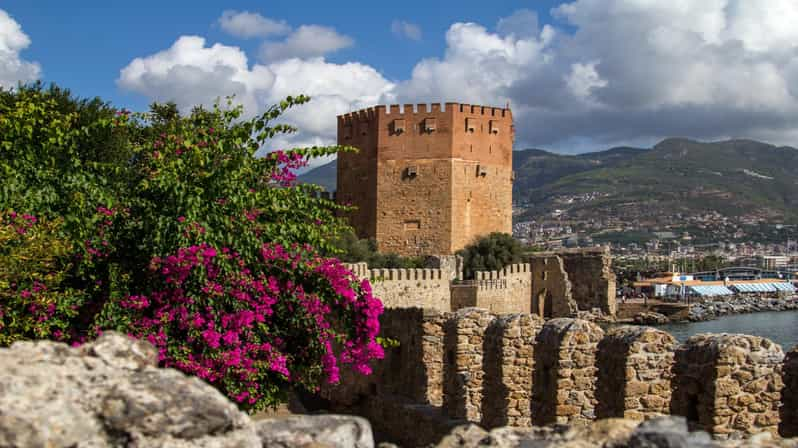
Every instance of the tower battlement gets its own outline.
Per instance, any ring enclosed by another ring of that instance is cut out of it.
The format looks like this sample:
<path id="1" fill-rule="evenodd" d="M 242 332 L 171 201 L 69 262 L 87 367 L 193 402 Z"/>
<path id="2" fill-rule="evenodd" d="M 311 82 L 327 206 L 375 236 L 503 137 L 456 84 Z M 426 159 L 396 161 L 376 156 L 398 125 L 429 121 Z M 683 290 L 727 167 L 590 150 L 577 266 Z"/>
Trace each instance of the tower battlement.
<path id="1" fill-rule="evenodd" d="M 510 108 L 504 108 L 463 103 L 448 102 L 446 103 L 430 103 L 378 105 L 343 114 L 337 117 L 340 124 L 351 124 L 361 121 L 373 121 L 380 117 L 399 118 L 422 114 L 442 114 L 454 112 L 464 114 L 468 114 L 494 118 L 512 118 L 512 114 Z"/>

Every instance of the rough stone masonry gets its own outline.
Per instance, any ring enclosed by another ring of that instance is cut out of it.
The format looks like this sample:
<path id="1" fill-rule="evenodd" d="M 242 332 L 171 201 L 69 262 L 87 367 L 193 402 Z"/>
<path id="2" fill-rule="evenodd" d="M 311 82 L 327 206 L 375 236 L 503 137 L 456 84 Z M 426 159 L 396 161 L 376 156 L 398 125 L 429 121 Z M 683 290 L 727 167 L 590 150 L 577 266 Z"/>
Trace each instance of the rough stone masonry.
<path id="1" fill-rule="evenodd" d="M 680 345 L 666 332 L 644 327 L 617 327 L 606 332 L 591 322 L 568 317 L 544 321 L 534 314 L 495 315 L 483 309 L 467 308 L 450 314 L 426 310 L 388 310 L 382 319 L 385 337 L 398 339 L 405 348 L 388 349 L 383 364 L 396 372 L 379 372 L 368 380 L 378 387 L 362 387 L 354 405 L 346 405 L 332 400 L 333 410 L 351 412 L 369 418 L 379 432 L 412 447 L 432 443 L 463 422 L 472 422 L 486 428 L 554 424 L 589 425 L 594 420 L 608 417 L 642 421 L 668 415 L 682 416 L 692 426 L 706 430 L 718 439 L 737 439 L 759 434 L 792 436 L 798 429 L 795 406 L 798 401 L 798 356 L 794 350 L 785 360 L 782 348 L 766 339 L 743 335 L 696 335 Z M 429 372 L 429 382 L 412 372 Z"/>

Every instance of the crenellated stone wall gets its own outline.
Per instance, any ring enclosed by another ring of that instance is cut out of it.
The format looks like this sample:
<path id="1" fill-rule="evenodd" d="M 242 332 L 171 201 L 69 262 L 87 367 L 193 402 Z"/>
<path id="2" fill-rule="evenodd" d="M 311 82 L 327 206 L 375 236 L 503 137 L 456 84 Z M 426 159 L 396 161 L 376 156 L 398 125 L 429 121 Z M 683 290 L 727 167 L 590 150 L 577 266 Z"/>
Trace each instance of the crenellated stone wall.
<path id="1" fill-rule="evenodd" d="M 345 265 L 359 278 L 369 280 L 372 287 L 373 294 L 381 300 L 386 308 L 423 308 L 446 312 L 451 311 L 450 273 L 439 269 L 369 269 L 367 263 L 355 263 Z"/>
<path id="2" fill-rule="evenodd" d="M 461 259 L 455 256 L 432 256 L 427 258 L 427 265 L 436 267 L 424 269 L 371 269 L 364 263 L 347 264 L 358 278 L 370 280 L 375 296 L 380 298 L 386 308 L 426 308 L 446 312 L 473 307 L 483 308 L 495 313 L 505 314 L 518 313 L 534 313 L 546 318 L 567 317 L 576 317 L 579 311 L 592 311 L 598 309 L 605 315 L 614 316 L 616 307 L 615 300 L 615 279 L 610 268 L 611 258 L 608 252 L 602 249 L 582 249 L 556 253 L 543 253 L 530 256 L 527 263 L 512 264 L 498 271 L 476 271 L 474 280 L 461 281 L 462 268 Z"/>
<path id="3" fill-rule="evenodd" d="M 763 432 L 778 433 L 779 413 L 782 386 L 781 367 L 784 355 L 780 346 L 760 337 L 732 334 L 700 334 L 692 337 L 684 344 L 677 348 L 675 356 L 673 396 L 671 402 L 671 414 L 684 416 L 696 425 L 720 438 L 736 438 Z"/>
<path id="4" fill-rule="evenodd" d="M 531 405 L 534 362 L 534 353 L 536 345 L 536 337 L 543 325 L 543 321 L 540 317 L 530 314 L 511 314 L 501 316 L 493 320 L 488 328 L 485 340 L 484 368 L 485 374 L 484 396 L 489 397 L 483 404 L 482 426 L 488 428 L 507 426 L 525 427 L 531 425 Z"/>
<path id="5" fill-rule="evenodd" d="M 601 328 L 591 322 L 575 319 L 559 318 L 547 321 L 543 326 L 537 338 L 537 349 L 535 353 L 535 371 L 533 383 L 532 409 L 533 421 L 536 425 L 546 425 L 554 423 L 585 423 L 594 419 L 596 403 L 595 392 L 596 364 L 595 360 L 598 344 L 604 334 Z"/>
<path id="6" fill-rule="evenodd" d="M 453 311 L 463 308 L 474 307 L 483 308 L 495 313 L 505 314 L 514 313 L 529 313 L 531 309 L 531 293 L 532 281 L 529 263 L 510 265 L 499 271 L 481 271 L 475 272 L 475 280 L 466 282 L 453 284 L 451 288 L 451 306 Z"/>
<path id="7" fill-rule="evenodd" d="M 650 327 L 624 326 L 611 329 L 598 345 L 597 363 L 598 371 L 597 386 L 597 418 L 623 418 L 641 420 L 668 414 L 671 400 L 671 383 L 676 341 L 670 334 Z"/>
<path id="8" fill-rule="evenodd" d="M 666 413 L 684 416 L 692 425 L 704 428 L 719 438 L 737 438 L 760 432 L 775 434 L 781 420 L 781 434 L 793 435 L 798 427 L 795 409 L 798 402 L 798 349 L 792 351 L 782 365 L 783 352 L 779 346 L 765 339 L 741 335 L 699 335 L 680 345 L 667 333 L 647 327 L 616 327 L 605 333 L 599 326 L 581 319 L 561 318 L 545 321 L 531 313 L 497 315 L 483 309 L 469 308 L 450 313 L 416 309 L 388 309 L 382 319 L 382 335 L 399 341 L 400 345 L 386 350 L 386 360 L 375 363 L 374 377 L 348 377 L 337 389 L 346 391 L 339 400 L 333 392 L 325 395 L 335 411 L 359 414 L 369 418 L 378 430 L 411 447 L 435 443 L 435 438 L 460 423 L 471 422 L 488 428 L 563 423 L 583 425 L 597 418 L 614 417 L 644 421 Z"/>

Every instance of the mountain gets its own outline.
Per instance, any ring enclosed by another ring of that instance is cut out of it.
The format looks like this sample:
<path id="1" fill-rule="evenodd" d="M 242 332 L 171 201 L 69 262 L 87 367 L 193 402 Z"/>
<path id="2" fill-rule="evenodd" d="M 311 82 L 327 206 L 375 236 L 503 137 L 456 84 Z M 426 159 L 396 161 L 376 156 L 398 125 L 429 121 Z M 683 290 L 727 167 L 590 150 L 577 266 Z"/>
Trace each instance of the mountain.
<path id="1" fill-rule="evenodd" d="M 326 191 L 335 191 L 337 187 L 337 161 L 334 160 L 326 164 L 321 165 L 298 176 L 297 180 L 302 183 L 307 183 L 319 185 L 325 188 Z"/>
<path id="2" fill-rule="evenodd" d="M 513 152 L 513 165 L 516 176 L 514 184 L 514 195 L 524 195 L 530 190 L 537 189 L 557 181 L 562 178 L 570 175 L 605 167 L 612 167 L 623 161 L 639 154 L 642 150 L 638 148 L 620 147 L 598 152 L 586 153 L 578 155 L 565 155 L 553 153 L 539 149 L 530 149 Z"/>
<path id="3" fill-rule="evenodd" d="M 779 147 L 751 140 L 734 140 L 707 143 L 681 138 L 669 138 L 650 149 L 623 147 L 576 155 L 562 155 L 539 149 L 518 150 L 512 154 L 515 174 L 514 201 L 527 210 L 519 219 L 541 216 L 560 209 L 573 220 L 587 220 L 606 216 L 646 218 L 655 221 L 661 216 L 695 215 L 716 212 L 724 216 L 754 216 L 798 222 L 798 150 L 790 147 Z M 331 190 L 335 189 L 336 165 L 334 161 L 299 176 L 299 181 L 320 184 Z"/>
<path id="4" fill-rule="evenodd" d="M 534 188 L 518 189 L 514 199 L 527 205 L 529 217 L 555 208 L 568 210 L 572 218 L 584 218 L 602 214 L 655 217 L 663 213 L 704 214 L 714 211 L 724 216 L 756 216 L 794 221 L 798 218 L 798 150 L 790 147 L 779 147 L 750 140 L 735 140 L 707 143 L 684 139 L 671 138 L 663 141 L 647 151 L 619 151 L 617 157 L 607 157 L 605 150 L 598 159 L 588 154 L 574 157 L 603 161 L 592 169 L 573 172 Z M 516 169 L 517 179 L 527 183 L 523 178 L 528 173 Z"/>

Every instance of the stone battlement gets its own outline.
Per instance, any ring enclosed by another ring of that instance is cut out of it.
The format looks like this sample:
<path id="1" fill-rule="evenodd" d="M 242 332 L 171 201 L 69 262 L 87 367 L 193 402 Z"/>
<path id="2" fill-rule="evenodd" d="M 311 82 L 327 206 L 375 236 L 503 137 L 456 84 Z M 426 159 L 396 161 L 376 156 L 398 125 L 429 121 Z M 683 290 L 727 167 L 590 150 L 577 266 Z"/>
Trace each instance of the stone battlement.
<path id="1" fill-rule="evenodd" d="M 499 119 L 502 118 L 511 118 L 511 113 L 510 109 L 496 107 L 449 102 L 447 103 L 433 103 L 405 104 L 379 105 L 340 115 L 337 117 L 339 122 L 343 124 L 352 124 L 356 122 L 373 121 L 381 117 L 398 118 L 419 114 L 430 115 L 445 113 L 453 111 L 459 113 Z"/>
<path id="2" fill-rule="evenodd" d="M 441 311 L 450 311 L 450 294 L 449 290 L 450 274 L 440 269 L 427 268 L 423 269 L 370 269 L 366 263 L 353 263 L 344 265 L 353 272 L 357 278 L 369 280 L 374 295 L 380 298 L 386 308 L 410 308 L 414 307 L 429 308 Z"/>
<path id="3" fill-rule="evenodd" d="M 325 390 L 325 396 L 340 409 L 370 417 L 378 429 L 412 447 L 434 442 L 436 432 L 467 420 L 486 427 L 544 425 L 556 423 L 586 424 L 598 418 L 620 417 L 641 420 L 667 414 L 685 416 L 690 423 L 720 438 L 737 438 L 763 432 L 793 435 L 798 428 L 798 419 L 792 407 L 798 397 L 798 355 L 792 353 L 786 358 L 780 346 L 760 337 L 733 334 L 697 335 L 680 345 L 669 333 L 646 327 L 615 327 L 606 332 L 591 322 L 566 317 L 545 321 L 533 314 L 496 315 L 484 309 L 466 308 L 450 314 L 427 310 L 387 310 L 383 318 L 383 336 L 400 341 L 398 347 L 386 351 L 386 360 L 375 364 L 375 376 L 351 378 L 351 383 L 343 386 L 347 394 L 338 394 L 336 389 Z M 375 418 L 376 409 L 391 409 L 403 418 Z"/>
<path id="4" fill-rule="evenodd" d="M 478 271 L 474 273 L 476 281 L 487 280 L 492 280 L 508 278 L 515 274 L 523 274 L 531 272 L 530 264 L 526 263 L 520 264 L 513 264 L 506 267 L 499 271 Z"/>

